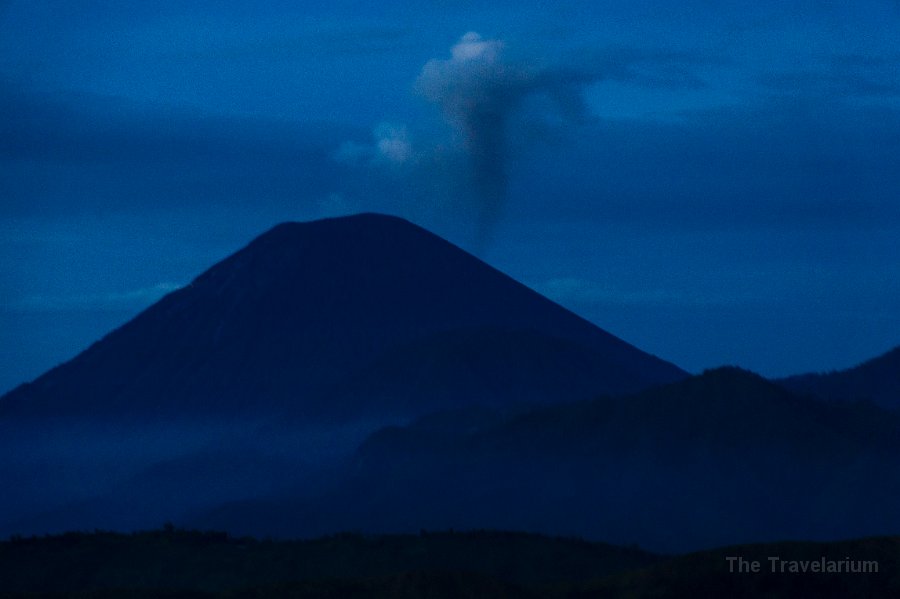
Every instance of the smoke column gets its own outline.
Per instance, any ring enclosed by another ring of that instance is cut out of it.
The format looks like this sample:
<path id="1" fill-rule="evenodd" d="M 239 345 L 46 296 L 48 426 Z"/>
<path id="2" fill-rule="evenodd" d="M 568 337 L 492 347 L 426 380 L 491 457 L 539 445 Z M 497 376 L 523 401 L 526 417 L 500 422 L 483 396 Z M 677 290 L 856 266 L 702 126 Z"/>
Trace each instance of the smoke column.
<path id="1" fill-rule="evenodd" d="M 496 40 L 485 40 L 477 33 L 471 32 L 464 35 L 451 50 L 451 58 L 446 60 L 431 60 L 425 65 L 416 83 L 416 89 L 428 100 L 439 106 L 448 122 L 453 126 L 461 137 L 471 167 L 471 180 L 478 203 L 477 243 L 480 247 L 487 243 L 501 215 L 505 203 L 507 183 L 507 130 L 510 116 L 525 96 L 535 89 L 536 75 L 523 68 L 503 61 L 503 43 Z"/>

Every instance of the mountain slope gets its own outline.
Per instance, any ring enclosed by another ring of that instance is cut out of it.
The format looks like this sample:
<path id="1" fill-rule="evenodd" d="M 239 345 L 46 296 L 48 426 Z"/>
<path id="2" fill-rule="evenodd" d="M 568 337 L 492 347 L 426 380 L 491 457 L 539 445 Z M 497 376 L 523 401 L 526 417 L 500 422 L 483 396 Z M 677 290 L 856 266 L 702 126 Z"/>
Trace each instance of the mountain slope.
<path id="1" fill-rule="evenodd" d="M 400 368 L 393 380 L 372 379 L 372 365 L 388 353 L 458 331 L 481 330 L 511 349 L 522 334 L 541 338 L 526 362 L 540 370 L 544 355 L 550 355 L 544 402 L 569 399 L 552 374 L 559 345 L 577 354 L 583 372 L 565 374 L 578 380 L 577 393 L 623 393 L 685 377 L 677 367 L 644 353 L 569 312 L 442 239 L 400 218 L 368 214 L 351 217 L 279 225 L 198 277 L 189 286 L 173 292 L 72 360 L 0 398 L 0 414 L 87 415 L 91 418 L 195 414 L 207 417 L 253 412 L 271 416 L 288 410 L 304 417 L 353 414 L 397 406 L 374 406 L 364 391 L 349 396 L 342 382 L 360 372 L 377 386 L 396 387 L 406 375 Z M 506 366 L 500 385 L 534 372 Z M 454 401 L 463 401 L 482 384 L 476 376 L 469 387 L 459 388 Z M 404 399 L 418 412 L 429 408 L 426 394 Z M 498 351 L 487 369 L 503 372 L 504 351 Z M 460 347 L 461 356 L 477 350 L 477 337 Z"/>
<path id="2" fill-rule="evenodd" d="M 827 373 L 798 375 L 778 380 L 779 384 L 794 391 L 813 395 L 823 399 L 836 400 L 868 400 L 888 409 L 900 409 L 900 346 L 886 353 L 850 369 Z"/>

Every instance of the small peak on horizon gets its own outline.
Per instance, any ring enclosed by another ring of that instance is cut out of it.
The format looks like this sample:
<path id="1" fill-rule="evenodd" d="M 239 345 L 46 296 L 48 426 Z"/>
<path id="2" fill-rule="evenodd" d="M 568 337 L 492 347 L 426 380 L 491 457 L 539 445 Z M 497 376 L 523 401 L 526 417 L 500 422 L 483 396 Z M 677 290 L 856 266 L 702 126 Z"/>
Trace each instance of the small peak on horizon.
<path id="1" fill-rule="evenodd" d="M 740 387 L 758 389 L 782 388 L 760 374 L 736 365 L 724 365 L 707 369 L 701 373 L 687 380 L 704 387 L 719 388 L 736 388 Z"/>
<path id="2" fill-rule="evenodd" d="M 757 373 L 736 365 L 724 365 L 706 369 L 698 376 L 705 378 L 715 378 L 725 376 L 740 376 L 763 379 L 765 378 Z"/>

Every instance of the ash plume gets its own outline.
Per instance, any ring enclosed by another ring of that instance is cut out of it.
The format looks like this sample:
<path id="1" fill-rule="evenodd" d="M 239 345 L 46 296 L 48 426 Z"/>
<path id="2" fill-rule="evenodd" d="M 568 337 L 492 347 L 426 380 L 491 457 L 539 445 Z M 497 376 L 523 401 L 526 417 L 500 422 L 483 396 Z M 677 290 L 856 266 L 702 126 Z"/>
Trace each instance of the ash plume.
<path id="1" fill-rule="evenodd" d="M 562 113 L 568 115 L 581 110 L 580 86 L 587 78 L 571 73 L 535 68 L 505 59 L 503 41 L 486 39 L 474 32 L 468 32 L 452 47 L 450 59 L 433 59 L 424 66 L 414 87 L 424 98 L 438 106 L 447 122 L 453 127 L 468 158 L 470 183 L 477 203 L 477 243 L 482 246 L 488 242 L 502 214 L 507 195 L 508 139 L 512 116 L 526 98 L 533 94 L 545 94 L 559 104 Z"/>
<path id="2" fill-rule="evenodd" d="M 476 251 L 486 249 L 506 208 L 511 150 L 523 140 L 556 138 L 558 125 L 578 124 L 590 119 L 584 96 L 585 87 L 607 79 L 650 88 L 696 89 L 704 84 L 691 69 L 709 59 L 688 53 L 628 48 L 609 48 L 570 54 L 566 62 L 540 62 L 511 59 L 503 41 L 485 38 L 475 32 L 466 33 L 452 46 L 449 57 L 429 60 L 416 78 L 414 89 L 420 96 L 437 107 L 453 133 L 451 142 L 419 129 L 384 123 L 376 127 L 370 142 L 345 142 L 333 156 L 339 162 L 388 174 L 394 182 L 405 180 L 410 184 L 406 191 L 413 200 L 407 204 L 438 209 L 438 203 L 463 208 L 465 217 L 474 221 Z"/>

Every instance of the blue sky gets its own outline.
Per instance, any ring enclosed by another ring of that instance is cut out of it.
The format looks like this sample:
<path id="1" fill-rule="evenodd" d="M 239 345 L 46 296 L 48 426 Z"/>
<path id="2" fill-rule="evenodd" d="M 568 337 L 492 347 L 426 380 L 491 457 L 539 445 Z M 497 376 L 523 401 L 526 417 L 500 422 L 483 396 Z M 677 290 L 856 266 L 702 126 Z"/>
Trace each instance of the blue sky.
<path id="1" fill-rule="evenodd" d="M 622 338 L 693 371 L 730 362 L 773 376 L 850 366 L 900 344 L 900 48 L 900 2 L 535 2 L 371 3 L 353 2 L 95 2 L 6 1 L 0 7 L 0 391 L 30 379 L 77 352 L 160 297 L 278 222 L 373 210 L 400 214 L 436 231 Z"/>

